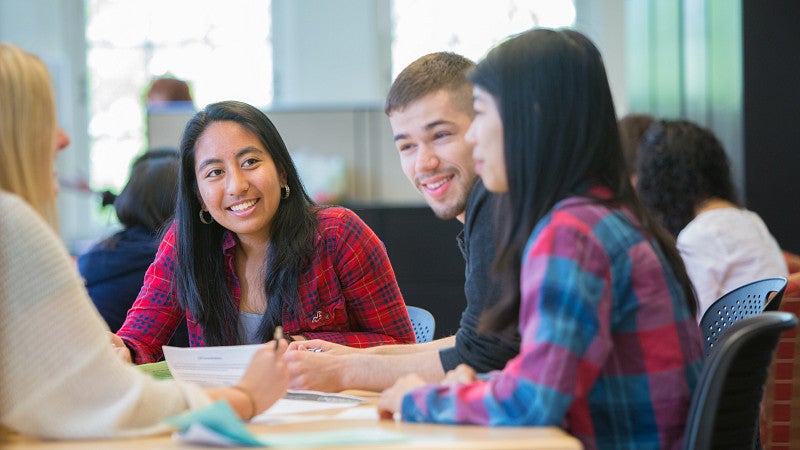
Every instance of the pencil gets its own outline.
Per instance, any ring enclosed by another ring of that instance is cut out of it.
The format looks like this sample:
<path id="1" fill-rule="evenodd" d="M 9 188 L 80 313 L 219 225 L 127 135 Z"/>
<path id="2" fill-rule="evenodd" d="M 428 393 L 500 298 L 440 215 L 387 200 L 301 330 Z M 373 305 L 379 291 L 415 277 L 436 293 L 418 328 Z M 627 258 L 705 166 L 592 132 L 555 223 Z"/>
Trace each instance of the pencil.
<path id="1" fill-rule="evenodd" d="M 275 347 L 276 351 L 278 349 L 279 343 L 280 340 L 283 339 L 283 330 L 282 326 L 278 325 L 275 329 L 274 333 Z"/>

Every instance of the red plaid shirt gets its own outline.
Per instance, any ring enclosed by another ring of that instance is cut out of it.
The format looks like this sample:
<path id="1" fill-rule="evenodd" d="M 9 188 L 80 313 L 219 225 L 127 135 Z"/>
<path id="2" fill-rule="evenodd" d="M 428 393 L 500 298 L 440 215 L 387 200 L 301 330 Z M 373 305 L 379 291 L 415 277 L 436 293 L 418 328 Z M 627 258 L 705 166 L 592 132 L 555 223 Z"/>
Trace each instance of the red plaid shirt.
<path id="1" fill-rule="evenodd" d="M 384 246 L 372 230 L 352 211 L 339 207 L 320 209 L 315 249 L 309 270 L 303 274 L 298 288 L 300 314 L 291 316 L 284 312 L 282 323 L 285 333 L 320 339 L 355 347 L 415 343 L 415 337 L 403 300 Z M 161 345 L 166 345 L 182 317 L 186 315 L 191 346 L 204 346 L 203 329 L 178 303 L 173 281 L 176 232 L 174 223 L 162 241 L 155 258 L 145 275 L 144 284 L 123 325 L 117 333 L 131 349 L 137 364 L 157 361 L 162 355 Z M 238 307 L 240 296 L 240 284 L 234 268 L 234 258 L 236 243 L 233 233 L 226 231 L 223 241 L 223 251 L 225 255 L 227 284 Z"/>

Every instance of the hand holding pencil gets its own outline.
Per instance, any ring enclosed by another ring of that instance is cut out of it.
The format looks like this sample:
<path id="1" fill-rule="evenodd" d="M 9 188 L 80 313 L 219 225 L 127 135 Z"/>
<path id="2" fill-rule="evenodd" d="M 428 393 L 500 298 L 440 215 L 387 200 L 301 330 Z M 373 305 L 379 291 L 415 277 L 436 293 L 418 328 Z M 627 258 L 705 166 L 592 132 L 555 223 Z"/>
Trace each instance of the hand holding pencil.
<path id="1" fill-rule="evenodd" d="M 275 329 L 274 334 L 275 346 L 275 350 L 278 350 L 279 346 L 279 342 L 284 338 L 283 334 L 283 330 L 282 326 L 278 325 Z"/>
<path id="2" fill-rule="evenodd" d="M 274 346 L 269 344 L 263 345 L 255 352 L 245 372 L 239 382 L 227 389 L 229 393 L 222 393 L 221 396 L 230 400 L 230 393 L 234 392 L 239 399 L 238 403 L 232 405 L 242 419 L 248 420 L 264 411 L 284 395 L 288 387 L 289 380 L 288 371 L 283 356 L 289 344 L 283 337 L 282 327 L 277 326 L 273 335 L 275 342 Z M 210 392 L 214 398 L 214 393 Z"/>

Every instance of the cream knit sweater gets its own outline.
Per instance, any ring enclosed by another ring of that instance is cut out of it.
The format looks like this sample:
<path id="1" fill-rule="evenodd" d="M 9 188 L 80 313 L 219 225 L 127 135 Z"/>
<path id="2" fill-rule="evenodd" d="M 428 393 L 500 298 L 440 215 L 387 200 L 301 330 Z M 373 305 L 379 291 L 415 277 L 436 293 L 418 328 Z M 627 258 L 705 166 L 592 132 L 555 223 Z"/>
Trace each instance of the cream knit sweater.
<path id="1" fill-rule="evenodd" d="M 109 330 L 92 304 L 74 265 L 59 238 L 49 226 L 19 197 L 0 191 L 0 336 L 0 423 L 26 434 L 47 438 L 64 439 L 135 436 L 163 432 L 167 430 L 160 422 L 165 417 L 210 404 L 211 400 L 200 387 L 175 381 L 156 381 L 133 366 L 123 363 L 114 353 L 107 334 Z"/>

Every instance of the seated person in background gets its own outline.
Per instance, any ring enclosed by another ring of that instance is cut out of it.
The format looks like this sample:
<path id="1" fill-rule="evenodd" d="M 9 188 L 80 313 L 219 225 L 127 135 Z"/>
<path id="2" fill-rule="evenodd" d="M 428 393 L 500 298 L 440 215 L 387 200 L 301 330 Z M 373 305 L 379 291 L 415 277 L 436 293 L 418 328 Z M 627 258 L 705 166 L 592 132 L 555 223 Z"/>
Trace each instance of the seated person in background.
<path id="1" fill-rule="evenodd" d="M 194 109 L 193 100 L 189 86 L 186 81 L 170 77 L 161 77 L 153 80 L 150 85 L 147 91 L 145 100 L 148 111 L 156 109 L 162 109 L 176 106 L 183 106 Z"/>
<path id="2" fill-rule="evenodd" d="M 637 166 L 638 148 L 646 131 L 656 120 L 654 116 L 648 114 L 638 113 L 630 113 L 620 119 L 618 123 L 622 148 L 628 167 L 632 174 L 632 183 L 636 185 L 636 174 Z M 783 248 L 782 252 L 790 274 L 800 271 L 800 255 L 799 255 Z"/>
<path id="3" fill-rule="evenodd" d="M 474 143 L 475 168 L 489 191 L 503 193 L 495 266 L 505 292 L 499 304 L 482 316 L 484 329 L 498 331 L 518 329 L 521 335 L 520 353 L 501 370 L 479 376 L 465 364 L 448 373 L 444 383 L 428 385 L 417 375 L 403 377 L 380 397 L 379 408 L 383 417 L 399 412 L 404 421 L 495 425 L 559 426 L 580 440 L 586 448 L 679 448 L 692 395 L 702 364 L 703 349 L 699 329 L 694 319 L 696 305 L 689 280 L 670 236 L 652 219 L 636 197 L 624 167 L 611 95 L 600 54 L 588 39 L 576 31 L 537 28 L 515 36 L 491 50 L 473 72 L 475 117 L 466 137 Z"/>
<path id="4" fill-rule="evenodd" d="M 478 321 L 482 312 L 499 300 L 499 286 L 491 281 L 490 266 L 494 256 L 494 243 L 492 222 L 492 198 L 475 174 L 472 156 L 473 147 L 463 139 L 474 114 L 472 107 L 472 87 L 465 74 L 475 63 L 459 55 L 441 52 L 424 56 L 413 62 L 398 75 L 387 96 L 385 109 L 391 124 L 404 173 L 440 219 L 447 220 L 455 218 L 465 225 L 457 241 L 466 261 L 464 289 L 467 303 L 456 335 L 424 344 L 374 347 L 360 350 L 335 345 L 321 341 L 294 343 L 289 349 L 311 347 L 323 349 L 321 353 L 289 351 L 285 356 L 294 388 L 336 391 L 353 388 L 382 391 L 402 375 L 417 372 L 429 381 L 441 380 L 446 372 L 465 362 L 483 372 L 498 369 L 519 352 L 519 337 L 515 332 L 509 335 L 477 333 Z M 419 255 L 424 258 L 436 255 Z"/>
<path id="5" fill-rule="evenodd" d="M 357 347 L 410 343 L 416 339 L 385 248 L 374 233 L 353 211 L 340 207 L 319 207 L 306 194 L 285 144 L 271 121 L 259 109 L 241 102 L 229 101 L 208 105 L 188 122 L 180 145 L 181 165 L 175 220 L 161 242 L 155 260 L 146 273 L 143 287 L 120 330 L 111 338 L 123 358 L 140 363 L 157 361 L 162 355 L 161 346 L 167 342 L 183 316 L 187 319 L 191 346 L 251 344 L 269 341 L 276 326 L 281 325 L 291 340 L 321 339 Z"/>
<path id="6" fill-rule="evenodd" d="M 618 124 L 621 146 L 626 165 L 631 175 L 632 182 L 635 186 L 636 180 L 636 161 L 638 148 L 644 134 L 647 130 L 656 120 L 654 116 L 648 114 L 638 113 L 630 113 L 618 120 Z"/>
<path id="7" fill-rule="evenodd" d="M 153 261 L 166 223 L 173 216 L 176 202 L 179 167 L 179 156 L 176 149 L 158 149 L 144 153 L 133 162 L 128 182 L 113 203 L 118 218 L 124 229 L 103 240 L 78 257 L 78 268 L 85 281 L 88 294 L 112 331 L 119 329 L 142 286 L 145 272 Z M 178 327 L 169 345 L 188 347 L 188 334 L 185 323 Z"/>
<path id="8" fill-rule="evenodd" d="M 780 247 L 759 216 L 741 206 L 736 197 L 727 156 L 721 144 L 712 132 L 693 123 L 681 120 L 661 120 L 649 128 L 639 149 L 637 190 L 643 202 L 677 240 L 677 245 L 699 300 L 698 321 L 712 303 L 723 294 L 739 286 L 762 278 L 785 276 L 789 273 Z"/>
<path id="9" fill-rule="evenodd" d="M 272 343 L 259 349 L 236 387 L 204 389 L 194 384 L 172 380 L 157 380 L 134 366 L 121 362 L 108 342 L 108 328 L 92 305 L 72 260 L 56 232 L 55 202 L 57 187 L 54 168 L 57 152 L 69 145 L 69 137 L 57 126 L 53 90 L 46 66 L 37 58 L 12 45 L 0 44 L 0 151 L 0 276 L 0 424 L 22 433 L 49 439 L 123 438 L 169 431 L 161 420 L 186 411 L 203 407 L 218 399 L 226 399 L 241 418 L 247 419 L 264 410 L 284 394 L 289 379 L 281 356 L 286 343 L 276 352 Z"/>

